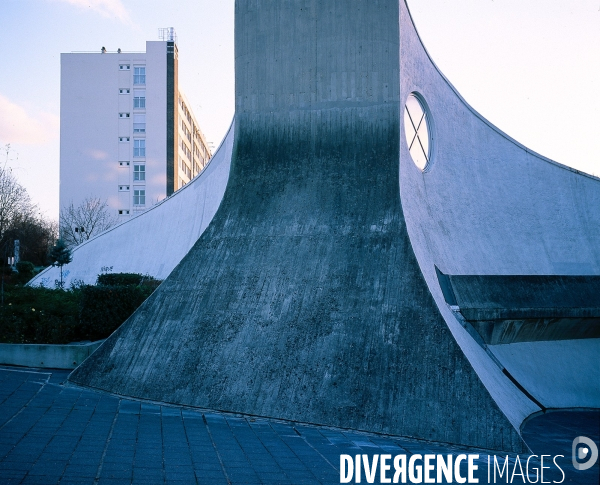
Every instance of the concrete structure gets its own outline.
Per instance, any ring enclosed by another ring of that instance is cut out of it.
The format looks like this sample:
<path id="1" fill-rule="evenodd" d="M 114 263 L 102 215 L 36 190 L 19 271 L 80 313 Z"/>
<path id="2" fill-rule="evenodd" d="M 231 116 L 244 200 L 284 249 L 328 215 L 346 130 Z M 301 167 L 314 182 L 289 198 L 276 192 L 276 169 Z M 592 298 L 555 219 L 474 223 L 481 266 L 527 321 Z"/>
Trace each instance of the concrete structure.
<path id="1" fill-rule="evenodd" d="M 127 220 L 134 214 L 145 210 L 180 188 L 203 170 L 211 155 L 207 144 L 189 105 L 178 85 L 178 53 L 174 29 L 168 29 L 163 41 L 147 41 L 145 53 L 118 52 L 78 53 L 61 54 L 61 139 L 60 162 L 60 211 L 72 202 L 76 207 L 87 197 L 97 197 L 105 201 L 121 220 Z"/>
<path id="2" fill-rule="evenodd" d="M 223 196 L 229 175 L 233 144 L 233 124 L 224 140 L 200 174 L 181 190 L 147 210 L 74 248 L 72 252 L 73 261 L 63 267 L 63 277 L 66 288 L 76 281 L 82 281 L 87 284 L 95 284 L 98 274 L 106 272 L 125 272 L 149 274 L 159 279 L 165 279 L 191 248 L 209 224 L 218 208 Z M 28 283 L 33 286 L 54 287 L 55 281 L 60 280 L 60 269 L 56 267 L 48 267 Z"/>
<path id="3" fill-rule="evenodd" d="M 240 0 L 236 1 L 236 103 L 235 138 L 227 188 L 216 214 L 197 242 L 161 286 L 124 325 L 69 377 L 71 382 L 146 399 L 498 449 L 522 450 L 521 425 L 531 416 L 551 408 L 600 407 L 598 299 L 578 307 L 576 294 L 596 287 L 600 273 L 600 214 L 600 181 L 531 152 L 492 125 L 471 109 L 434 65 L 420 41 L 404 1 L 380 0 L 267 2 Z M 549 295 L 560 296 L 549 307 Z"/>
<path id="4" fill-rule="evenodd" d="M 0 343 L 0 364 L 7 365 L 54 369 L 74 369 L 93 353 L 103 341 L 95 341 L 97 342 L 77 343 L 60 345 L 52 344 L 10 344 Z"/>

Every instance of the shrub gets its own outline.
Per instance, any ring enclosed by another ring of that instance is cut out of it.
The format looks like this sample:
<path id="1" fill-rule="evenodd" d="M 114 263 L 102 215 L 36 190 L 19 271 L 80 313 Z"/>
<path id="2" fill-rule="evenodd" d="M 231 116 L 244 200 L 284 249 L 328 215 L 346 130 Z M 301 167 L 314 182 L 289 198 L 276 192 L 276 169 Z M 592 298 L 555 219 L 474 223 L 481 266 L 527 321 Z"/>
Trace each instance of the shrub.
<path id="1" fill-rule="evenodd" d="M 97 280 L 97 285 L 112 286 L 125 286 L 145 284 L 158 282 L 159 281 L 150 276 L 133 273 L 107 273 L 98 275 Z"/>
<path id="2" fill-rule="evenodd" d="M 107 337 L 119 327 L 146 299 L 154 291 L 151 287 L 138 285 L 116 286 L 99 285 L 89 286 L 82 287 L 81 310 L 80 314 L 81 330 L 85 340 L 96 340 Z"/>
<path id="3" fill-rule="evenodd" d="M 23 275 L 32 277 L 35 269 L 34 264 L 28 261 L 21 261 L 16 264 L 17 269 L 18 273 Z"/>
<path id="4" fill-rule="evenodd" d="M 35 268 L 32 262 L 25 261 L 19 261 L 16 265 L 18 272 L 16 279 L 13 277 L 15 282 L 24 284 L 28 281 L 34 276 L 35 272 Z"/>
<path id="5" fill-rule="evenodd" d="M 76 292 L 71 292 L 41 288 L 37 288 L 5 285 L 4 305 L 0 311 L 0 341 L 8 343 L 67 343 L 80 340 L 79 331 L 79 305 L 80 295 Z"/>
<path id="6" fill-rule="evenodd" d="M 13 343 L 39 343 L 62 344 L 84 340 L 98 340 L 106 338 L 124 322 L 154 290 L 161 282 L 148 276 L 125 274 L 111 274 L 111 278 L 98 278 L 99 281 L 122 282 L 136 282 L 132 284 L 99 284 L 95 286 L 79 284 L 72 285 L 70 290 L 35 287 L 23 287 L 5 283 L 4 305 L 0 309 L 0 342 Z"/>

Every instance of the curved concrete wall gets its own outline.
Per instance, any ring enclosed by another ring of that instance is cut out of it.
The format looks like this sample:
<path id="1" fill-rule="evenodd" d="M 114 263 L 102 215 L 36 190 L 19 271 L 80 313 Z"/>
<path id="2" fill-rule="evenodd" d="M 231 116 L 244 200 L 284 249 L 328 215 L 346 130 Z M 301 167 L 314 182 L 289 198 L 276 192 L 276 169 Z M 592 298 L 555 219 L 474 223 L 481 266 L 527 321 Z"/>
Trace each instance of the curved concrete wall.
<path id="1" fill-rule="evenodd" d="M 497 403 L 517 429 L 526 417 L 539 408 L 513 385 L 481 347 L 468 334 L 445 302 L 436 275 L 435 264 L 447 275 L 600 275 L 600 180 L 560 165 L 530 151 L 493 126 L 470 107 L 438 70 L 426 52 L 417 34 L 404 1 L 401 1 L 400 97 L 402 106 L 411 92 L 418 92 L 426 100 L 434 123 L 434 149 L 431 168 L 423 173 L 412 162 L 404 136 L 403 119 L 400 149 L 400 193 L 411 243 L 428 286 L 449 328 Z M 492 353 L 529 393 L 545 407 L 600 406 L 600 370 L 589 363 L 600 358 L 600 339 L 554 342 L 532 342 L 489 347 Z M 575 364 L 568 364 L 569 360 L 576 361 L 578 355 L 584 356 L 582 365 L 591 373 L 586 381 L 576 374 Z M 547 365 L 550 348 L 557 365 Z M 563 370 L 555 373 L 558 362 L 562 362 Z"/>
<path id="2" fill-rule="evenodd" d="M 409 239 L 397 182 L 405 167 L 399 167 L 401 104 L 399 5 L 397 0 L 299 0 L 283 2 L 264 0 L 237 0 L 236 5 L 236 137 L 230 177 L 223 201 L 211 224 L 163 284 L 105 344 L 69 377 L 72 382 L 148 399 L 472 445 L 488 448 L 522 450 L 520 437 L 498 407 L 457 344 L 430 294 Z M 521 411 L 530 402 L 495 369 L 488 370 L 486 385 L 500 387 Z M 471 358 L 474 367 L 486 369 L 491 359 L 483 351 Z"/>
<path id="3" fill-rule="evenodd" d="M 600 381 L 599 377 L 600 347 L 600 339 L 571 340 L 528 342 L 490 346 L 491 352 L 508 370 L 522 386 L 547 408 L 600 408 L 599 391 Z"/>
<path id="4" fill-rule="evenodd" d="M 72 262 L 63 267 L 63 278 L 67 288 L 73 281 L 82 281 L 87 284 L 95 284 L 98 274 L 105 272 L 104 267 L 111 268 L 110 272 L 125 272 L 147 274 L 159 279 L 164 279 L 182 259 L 207 227 L 217 210 L 223 197 L 229 176 L 234 136 L 233 122 L 223 141 L 202 173 L 176 193 L 145 212 L 101 234 L 74 248 Z M 30 281 L 28 285 L 54 287 L 55 281 L 60 280 L 60 270 L 56 267 L 49 267 Z"/>

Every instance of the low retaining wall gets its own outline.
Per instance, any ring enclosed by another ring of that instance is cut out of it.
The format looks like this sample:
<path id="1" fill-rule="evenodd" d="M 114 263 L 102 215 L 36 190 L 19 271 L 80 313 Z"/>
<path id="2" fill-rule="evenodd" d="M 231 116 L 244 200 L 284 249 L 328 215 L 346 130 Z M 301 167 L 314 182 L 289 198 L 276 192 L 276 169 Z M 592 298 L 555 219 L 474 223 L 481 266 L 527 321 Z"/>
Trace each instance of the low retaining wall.
<path id="1" fill-rule="evenodd" d="M 0 364 L 14 365 L 32 367 L 62 369 L 74 369 L 98 348 L 104 341 L 104 340 L 94 342 L 67 344 L 63 345 L 45 344 L 0 344 Z"/>

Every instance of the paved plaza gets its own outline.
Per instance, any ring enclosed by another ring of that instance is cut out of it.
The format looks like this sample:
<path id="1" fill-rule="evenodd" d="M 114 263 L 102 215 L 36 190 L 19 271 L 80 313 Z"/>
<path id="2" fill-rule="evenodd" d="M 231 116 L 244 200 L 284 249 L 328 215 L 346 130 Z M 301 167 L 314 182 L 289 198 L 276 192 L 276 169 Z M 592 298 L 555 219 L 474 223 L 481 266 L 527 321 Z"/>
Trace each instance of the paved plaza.
<path id="1" fill-rule="evenodd" d="M 69 372 L 0 367 L 0 484 L 7 484 L 172 484 L 340 484 L 340 455 L 448 454 L 480 453 L 478 474 L 481 483 L 487 483 L 487 455 L 493 452 L 343 430 L 149 403 L 120 398 L 106 393 L 63 385 Z M 571 434 L 578 431 L 565 426 L 566 420 L 561 423 L 539 423 L 529 441 L 533 449 L 543 446 L 545 431 L 556 454 L 570 446 Z M 576 474 L 568 467 L 571 451 L 560 463 L 568 476 L 563 483 L 598 484 L 598 465 L 588 472 Z M 598 422 L 594 414 L 587 414 L 581 423 L 597 441 Z M 550 473 L 549 479 L 560 480 L 561 474 Z M 363 474 L 362 483 L 368 483 Z"/>

